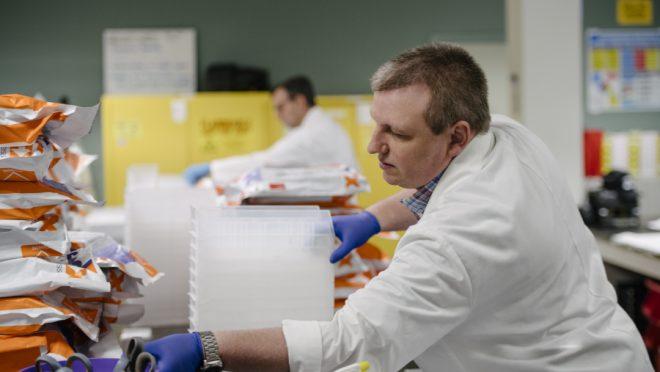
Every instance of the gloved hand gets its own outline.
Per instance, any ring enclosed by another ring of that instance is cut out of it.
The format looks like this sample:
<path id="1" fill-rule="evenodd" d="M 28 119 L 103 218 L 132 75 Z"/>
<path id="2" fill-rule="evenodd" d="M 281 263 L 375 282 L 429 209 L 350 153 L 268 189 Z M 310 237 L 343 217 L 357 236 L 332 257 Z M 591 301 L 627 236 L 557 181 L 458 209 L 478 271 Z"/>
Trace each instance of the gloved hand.
<path id="1" fill-rule="evenodd" d="M 207 163 L 203 163 L 201 164 L 197 164 L 189 166 L 185 171 L 183 175 L 187 182 L 192 186 L 196 184 L 200 179 L 210 174 L 210 165 Z"/>
<path id="2" fill-rule="evenodd" d="M 333 217 L 333 226 L 335 231 L 335 235 L 342 241 L 341 245 L 333 252 L 330 258 L 330 263 L 336 263 L 342 259 L 354 249 L 363 245 L 374 235 L 381 231 L 381 227 L 378 221 L 374 215 L 366 211 L 357 214 Z"/>
<path id="3" fill-rule="evenodd" d="M 162 372 L 192 371 L 196 371 L 202 366 L 203 360 L 203 346 L 198 332 L 193 333 L 175 334 L 159 339 L 145 343 L 144 350 L 152 354 L 157 359 L 157 371 Z"/>

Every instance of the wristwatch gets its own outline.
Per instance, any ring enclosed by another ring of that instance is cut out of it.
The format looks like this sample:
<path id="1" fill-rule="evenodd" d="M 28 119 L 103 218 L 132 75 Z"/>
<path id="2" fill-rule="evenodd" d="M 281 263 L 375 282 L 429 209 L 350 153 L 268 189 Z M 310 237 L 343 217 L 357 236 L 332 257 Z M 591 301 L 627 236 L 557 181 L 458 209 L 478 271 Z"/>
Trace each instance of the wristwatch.
<path id="1" fill-rule="evenodd" d="M 219 354 L 219 347 L 215 336 L 212 332 L 206 331 L 198 332 L 201 340 L 203 352 L 203 364 L 199 371 L 206 372 L 219 372 L 223 371 L 223 366 L 224 366 Z"/>

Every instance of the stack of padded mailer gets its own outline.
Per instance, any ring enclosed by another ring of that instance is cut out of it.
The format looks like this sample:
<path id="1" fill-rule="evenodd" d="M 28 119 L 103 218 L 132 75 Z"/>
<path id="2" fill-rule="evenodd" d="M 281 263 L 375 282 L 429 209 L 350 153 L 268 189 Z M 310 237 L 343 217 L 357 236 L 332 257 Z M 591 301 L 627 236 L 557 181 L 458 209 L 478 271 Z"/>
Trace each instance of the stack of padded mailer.
<path id="1" fill-rule="evenodd" d="M 330 211 L 333 216 L 358 213 L 362 210 L 354 203 L 356 194 L 369 191 L 370 187 L 365 177 L 354 168 L 339 164 L 301 167 L 262 167 L 251 170 L 227 185 L 215 185 L 219 195 L 219 204 L 228 206 L 239 205 L 315 205 Z M 375 276 L 389 265 L 390 260 L 386 253 L 373 244 L 367 243 L 353 251 L 335 266 L 335 308 L 342 307 L 349 295 L 363 287 Z"/>
<path id="2" fill-rule="evenodd" d="M 33 363 L 37 356 L 48 353 L 56 358 L 65 358 L 74 352 L 77 344 L 98 340 L 104 312 L 104 302 L 91 297 L 111 297 L 111 283 L 98 265 L 102 261 L 91 245 L 72 241 L 65 223 L 67 209 L 78 204 L 97 204 L 92 197 L 71 184 L 71 169 L 68 165 L 64 149 L 89 132 L 98 107 L 87 108 L 47 102 L 19 95 L 0 95 L 0 370 L 14 371 Z"/>
<path id="3" fill-rule="evenodd" d="M 370 187 L 365 177 L 352 167 L 339 164 L 330 164 L 326 165 L 297 167 L 261 167 L 250 170 L 233 181 L 225 185 L 215 185 L 220 197 L 220 204 L 227 205 L 314 205 L 330 211 L 334 214 L 349 214 L 360 208 L 355 203 L 354 196 L 362 192 L 368 192 Z"/>
<path id="4" fill-rule="evenodd" d="M 142 297 L 140 287 L 149 285 L 160 279 L 163 275 L 135 252 L 119 244 L 105 233 L 76 231 L 71 231 L 69 235 L 73 249 L 88 249 L 92 254 L 95 262 L 101 269 L 110 285 L 110 291 L 106 293 L 98 293 L 70 288 L 66 290 L 72 299 L 81 306 L 88 305 L 102 305 L 102 332 L 114 323 L 123 324 L 130 324 L 140 319 L 144 314 L 144 305 L 127 302 L 128 300 Z"/>

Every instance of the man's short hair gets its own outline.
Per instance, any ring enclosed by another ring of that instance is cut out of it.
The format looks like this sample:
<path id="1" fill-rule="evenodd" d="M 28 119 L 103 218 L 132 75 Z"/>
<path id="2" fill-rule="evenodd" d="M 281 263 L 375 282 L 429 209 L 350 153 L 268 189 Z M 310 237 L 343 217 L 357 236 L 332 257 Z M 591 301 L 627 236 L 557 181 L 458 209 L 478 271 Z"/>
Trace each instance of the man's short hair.
<path id="1" fill-rule="evenodd" d="M 393 58 L 378 68 L 371 79 L 371 87 L 374 92 L 391 90 L 401 88 L 419 83 L 425 84 L 431 91 L 431 100 L 425 114 L 425 118 L 433 133 L 439 134 L 456 122 L 463 120 L 469 123 L 472 129 L 477 133 L 485 132 L 489 129 L 490 117 L 487 95 L 487 81 L 482 70 L 469 53 L 462 48 L 455 45 L 444 43 L 434 43 L 409 50 Z"/>
<path id="2" fill-rule="evenodd" d="M 290 99 L 292 99 L 297 95 L 303 95 L 307 103 L 310 107 L 315 106 L 315 94 L 313 86 L 310 80 L 306 76 L 298 75 L 299 76 L 294 76 L 276 85 L 275 89 L 282 88 L 287 91 Z"/>

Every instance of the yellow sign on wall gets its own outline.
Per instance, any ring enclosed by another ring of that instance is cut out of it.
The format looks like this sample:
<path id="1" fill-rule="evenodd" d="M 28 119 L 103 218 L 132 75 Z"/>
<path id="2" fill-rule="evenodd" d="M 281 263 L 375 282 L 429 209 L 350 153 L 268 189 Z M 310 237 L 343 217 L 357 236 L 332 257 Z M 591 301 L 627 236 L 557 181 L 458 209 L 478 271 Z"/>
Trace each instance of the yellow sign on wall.
<path id="1" fill-rule="evenodd" d="M 212 160 L 229 156 L 249 153 L 265 149 L 281 135 L 281 126 L 272 113 L 270 95 L 266 93 L 200 93 L 189 104 L 189 119 L 191 138 L 189 158 L 192 163 L 208 162 Z"/>
<path id="2" fill-rule="evenodd" d="M 653 0 L 618 0 L 616 9 L 617 17 L 617 24 L 625 26 L 649 26 L 653 24 Z"/>

